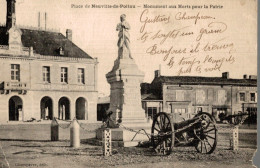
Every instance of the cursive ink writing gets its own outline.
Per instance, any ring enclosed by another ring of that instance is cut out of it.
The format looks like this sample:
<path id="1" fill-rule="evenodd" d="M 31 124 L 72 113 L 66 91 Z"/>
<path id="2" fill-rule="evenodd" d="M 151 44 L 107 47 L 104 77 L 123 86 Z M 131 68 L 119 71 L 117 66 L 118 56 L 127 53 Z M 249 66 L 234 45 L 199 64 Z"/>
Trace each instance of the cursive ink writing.
<path id="1" fill-rule="evenodd" d="M 156 15 L 152 17 L 152 13 L 149 13 L 148 9 L 141 12 L 140 19 L 141 27 L 139 32 L 140 36 L 139 40 L 146 45 L 145 52 L 150 55 L 156 56 L 160 56 L 170 70 L 171 68 L 178 75 L 188 74 L 193 72 L 200 73 L 206 72 L 221 71 L 224 64 L 233 64 L 236 60 L 234 55 L 236 50 L 234 42 L 229 40 L 226 32 L 228 29 L 228 24 L 218 20 L 217 22 L 215 17 L 206 14 L 202 14 L 199 12 L 192 14 L 184 12 L 177 12 L 175 15 L 175 22 L 170 22 L 170 16 L 162 14 Z M 154 23 L 166 24 L 163 28 Z M 203 19 L 203 23 L 198 24 L 198 22 L 202 22 Z"/>
<path id="2" fill-rule="evenodd" d="M 193 68 L 195 64 L 200 64 L 200 63 L 199 59 L 198 61 L 196 57 L 194 58 L 193 58 L 194 56 L 190 57 L 182 57 L 180 61 L 179 60 L 178 65 L 183 65 L 179 70 L 177 73 L 178 76 L 185 73 L 191 73 L 192 69 Z M 183 67 L 186 66 L 186 68 Z"/>
<path id="3" fill-rule="evenodd" d="M 202 19 L 206 20 L 204 19 L 215 19 L 215 18 L 211 16 L 203 15 L 200 16 L 200 12 L 199 12 L 195 15 L 187 15 L 186 12 L 182 13 L 183 12 L 179 12 L 175 15 L 175 19 L 178 20 L 194 20 L 194 24 L 196 24 L 198 20 Z"/>
<path id="4" fill-rule="evenodd" d="M 150 38 L 153 40 L 157 39 L 161 39 L 162 38 L 161 42 L 159 43 L 162 44 L 169 38 L 175 39 L 178 36 L 187 36 L 195 34 L 191 31 L 183 31 L 183 29 L 190 27 L 188 26 L 185 27 L 177 29 L 174 29 L 166 33 L 164 33 L 160 30 L 159 30 Z"/>
<path id="5" fill-rule="evenodd" d="M 219 34 L 225 32 L 227 29 L 227 25 L 223 22 L 212 22 L 208 24 L 207 28 L 201 28 L 199 34 L 196 39 L 197 41 L 201 40 L 201 39 L 203 35 L 214 34 Z"/>
<path id="6" fill-rule="evenodd" d="M 141 26 L 140 33 L 142 33 L 145 29 L 147 24 L 150 23 L 162 22 L 166 24 L 170 22 L 170 16 L 160 15 L 160 14 L 152 18 L 150 18 L 146 15 L 150 12 L 148 11 L 150 10 L 146 9 L 141 13 L 140 20 L 140 22 L 144 24 Z"/>
<path id="7" fill-rule="evenodd" d="M 172 54 L 182 54 L 186 53 L 186 48 L 176 49 L 173 48 L 173 46 L 171 46 L 167 49 L 159 49 L 157 48 L 157 44 L 152 45 L 154 46 L 149 47 L 146 51 L 146 53 L 147 53 L 151 55 L 155 55 L 162 54 L 164 55 L 164 59 L 162 60 L 166 61 L 169 55 Z"/>
<path id="8" fill-rule="evenodd" d="M 226 38 L 223 38 L 221 39 L 216 42 L 210 43 L 209 41 L 203 48 L 203 50 L 207 52 L 207 51 L 211 51 L 220 50 L 228 49 L 229 53 L 236 51 L 234 50 L 234 46 L 233 42 L 222 43 L 220 44 L 218 43 L 222 41 Z"/>

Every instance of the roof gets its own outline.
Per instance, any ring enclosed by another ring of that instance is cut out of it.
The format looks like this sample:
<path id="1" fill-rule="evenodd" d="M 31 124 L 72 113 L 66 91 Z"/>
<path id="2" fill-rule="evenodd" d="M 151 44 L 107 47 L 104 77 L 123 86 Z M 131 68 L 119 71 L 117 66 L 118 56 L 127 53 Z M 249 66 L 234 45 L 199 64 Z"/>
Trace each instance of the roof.
<path id="1" fill-rule="evenodd" d="M 236 79 L 217 77 L 210 77 L 192 76 L 159 76 L 153 80 L 153 83 L 160 82 L 158 83 L 177 84 L 184 84 L 203 85 L 228 85 L 245 86 L 257 86 L 257 79 Z"/>
<path id="2" fill-rule="evenodd" d="M 143 94 L 141 95 L 141 99 L 142 101 L 149 100 L 160 100 L 157 96 L 151 93 L 149 94 Z"/>
<path id="3" fill-rule="evenodd" d="M 0 45 L 8 45 L 8 36 L 6 32 L 7 31 L 5 27 L 0 27 Z"/>
<path id="4" fill-rule="evenodd" d="M 32 46 L 36 53 L 42 55 L 55 56 L 64 57 L 85 58 L 92 59 L 92 57 L 90 56 L 71 41 L 65 37 L 62 33 L 46 31 L 44 30 L 37 30 L 25 29 L 21 28 L 22 34 L 21 38 L 23 46 L 26 47 L 30 47 Z M 2 27 L 1 29 L 0 27 L 0 45 L 8 45 L 8 36 L 6 33 L 6 29 Z M 60 55 L 59 52 L 60 47 L 62 47 L 64 51 L 64 55 Z"/>

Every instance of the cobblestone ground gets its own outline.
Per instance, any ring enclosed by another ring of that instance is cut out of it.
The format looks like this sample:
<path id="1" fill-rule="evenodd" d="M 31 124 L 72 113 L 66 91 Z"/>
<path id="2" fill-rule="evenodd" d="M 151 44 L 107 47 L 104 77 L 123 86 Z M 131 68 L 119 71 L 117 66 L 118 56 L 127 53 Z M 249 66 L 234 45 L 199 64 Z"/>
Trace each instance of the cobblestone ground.
<path id="1" fill-rule="evenodd" d="M 7 162 L 11 168 L 16 167 L 53 167 L 57 168 L 78 167 L 151 167 L 149 166 L 158 167 L 210 167 L 242 167 L 247 168 L 252 167 L 251 160 L 255 150 L 253 149 L 240 149 L 237 151 L 231 151 L 224 147 L 218 147 L 211 155 L 197 153 L 193 147 L 176 147 L 170 156 L 159 156 L 150 148 L 142 148 L 138 147 L 124 148 L 123 147 L 113 148 L 113 155 L 105 158 L 102 154 L 102 148 L 99 146 L 94 146 L 83 143 L 81 143 L 81 147 L 76 149 L 69 147 L 70 143 L 69 141 L 62 141 L 56 142 L 44 141 L 40 142 L 36 141 L 1 141 L 2 150 L 0 155 L 2 167 L 8 167 Z"/>
<path id="2" fill-rule="evenodd" d="M 159 156 L 150 148 L 130 147 L 132 148 L 113 148 L 113 155 L 109 157 L 104 157 L 102 154 L 102 150 L 101 146 L 95 146 L 86 143 L 86 139 L 94 137 L 94 133 L 85 132 L 81 129 L 81 148 L 75 149 L 70 147 L 69 136 L 69 129 L 60 129 L 60 137 L 61 141 L 55 142 L 50 142 L 50 129 L 49 125 L 30 125 L 18 125 L 0 126 L 0 168 L 4 168 L 8 167 L 13 168 L 36 167 L 57 168 L 84 167 L 154 167 L 169 167 L 188 168 L 192 167 L 199 168 L 229 167 L 232 168 L 237 167 L 248 168 L 253 167 L 251 161 L 256 148 L 256 130 L 241 130 L 240 136 L 241 148 L 237 151 L 228 150 L 228 133 L 223 132 L 219 134 L 219 142 L 216 150 L 211 155 L 197 153 L 194 147 L 176 147 L 170 156 Z M 89 125 L 87 124 L 83 127 L 93 130 L 101 125 Z"/>

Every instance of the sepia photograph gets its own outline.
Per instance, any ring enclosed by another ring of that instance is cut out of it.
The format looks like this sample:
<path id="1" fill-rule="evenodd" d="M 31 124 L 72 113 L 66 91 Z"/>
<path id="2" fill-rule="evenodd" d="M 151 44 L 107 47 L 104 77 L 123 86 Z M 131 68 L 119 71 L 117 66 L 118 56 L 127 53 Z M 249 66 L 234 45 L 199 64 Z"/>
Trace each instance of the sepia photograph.
<path id="1" fill-rule="evenodd" d="M 260 165 L 255 162 L 260 156 L 257 152 L 257 40 L 257 0 L 203 0 L 199 1 L 179 0 L 174 1 L 146 0 L 141 1 L 131 0 L 0 0 L 0 168 L 26 168 L 31 167 L 54 168 L 109 167 L 126 168 L 139 167 L 216 168 L 220 167 L 233 168 L 253 168 Z"/>

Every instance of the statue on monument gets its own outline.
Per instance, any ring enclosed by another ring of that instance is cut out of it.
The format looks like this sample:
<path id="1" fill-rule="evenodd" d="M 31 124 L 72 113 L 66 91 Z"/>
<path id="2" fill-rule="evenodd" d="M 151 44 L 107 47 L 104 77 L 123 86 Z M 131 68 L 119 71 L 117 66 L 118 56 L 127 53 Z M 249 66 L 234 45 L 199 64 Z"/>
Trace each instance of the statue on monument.
<path id="1" fill-rule="evenodd" d="M 117 45 L 118 47 L 118 53 L 119 53 L 118 57 L 121 58 L 130 58 L 132 59 L 130 48 L 130 34 L 128 32 L 129 28 L 130 30 L 130 26 L 129 24 L 126 20 L 126 16 L 127 15 L 123 14 L 120 16 L 120 20 L 121 22 L 117 24 L 116 30 L 119 31 L 118 36 L 119 37 Z M 124 53 L 128 53 L 126 55 L 126 57 Z"/>

